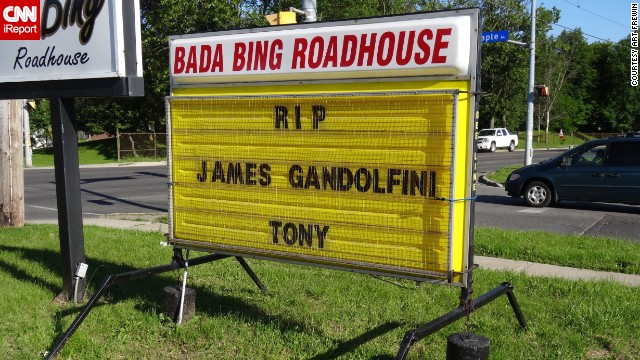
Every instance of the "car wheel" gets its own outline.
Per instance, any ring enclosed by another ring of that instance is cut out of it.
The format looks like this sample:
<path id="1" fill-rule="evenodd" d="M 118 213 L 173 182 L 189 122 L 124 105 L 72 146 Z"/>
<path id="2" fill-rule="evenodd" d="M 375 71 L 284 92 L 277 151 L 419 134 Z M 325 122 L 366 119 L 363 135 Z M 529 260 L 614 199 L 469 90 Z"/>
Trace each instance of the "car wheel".
<path id="1" fill-rule="evenodd" d="M 495 152 L 496 150 L 496 143 L 494 142 L 492 142 L 490 146 L 490 152 Z"/>
<path id="2" fill-rule="evenodd" d="M 509 152 L 513 152 L 515 149 L 515 145 L 514 141 L 511 141 L 510 146 L 509 144 L 508 150 Z"/>
<path id="3" fill-rule="evenodd" d="M 550 188 L 546 183 L 538 181 L 533 181 L 527 185 L 524 191 L 524 198 L 527 205 L 534 207 L 543 207 L 547 206 L 551 203 L 552 199 L 552 192 Z"/>

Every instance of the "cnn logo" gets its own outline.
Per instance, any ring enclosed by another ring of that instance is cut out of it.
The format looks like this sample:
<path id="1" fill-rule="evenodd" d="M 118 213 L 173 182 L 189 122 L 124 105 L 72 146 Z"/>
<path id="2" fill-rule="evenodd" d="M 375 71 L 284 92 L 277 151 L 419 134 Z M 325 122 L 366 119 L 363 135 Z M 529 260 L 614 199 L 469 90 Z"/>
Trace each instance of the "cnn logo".
<path id="1" fill-rule="evenodd" d="M 27 6 L 20 7 L 16 6 L 7 6 L 3 11 L 3 16 L 5 21 L 14 23 L 17 22 L 37 22 L 38 14 L 38 10 L 36 6 L 27 7 Z"/>
<path id="2" fill-rule="evenodd" d="M 0 2 L 0 10 L 2 15 L 0 18 L 0 40 L 40 40 L 40 0 L 4 0 Z"/>

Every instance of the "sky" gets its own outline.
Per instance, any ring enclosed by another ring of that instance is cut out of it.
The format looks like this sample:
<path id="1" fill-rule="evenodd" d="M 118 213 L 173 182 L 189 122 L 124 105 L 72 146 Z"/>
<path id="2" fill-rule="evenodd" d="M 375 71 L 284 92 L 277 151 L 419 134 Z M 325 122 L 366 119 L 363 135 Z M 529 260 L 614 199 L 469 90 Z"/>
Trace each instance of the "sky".
<path id="1" fill-rule="evenodd" d="M 613 42 L 616 42 L 626 37 L 631 32 L 630 22 L 631 10 L 631 3 L 640 3 L 640 0 L 536 0 L 536 6 L 543 6 L 550 9 L 554 6 L 561 11 L 558 25 L 553 25 L 551 35 L 557 35 L 564 29 L 562 26 L 571 29 L 578 27 L 581 28 L 586 40 L 590 43 L 609 40 Z"/>

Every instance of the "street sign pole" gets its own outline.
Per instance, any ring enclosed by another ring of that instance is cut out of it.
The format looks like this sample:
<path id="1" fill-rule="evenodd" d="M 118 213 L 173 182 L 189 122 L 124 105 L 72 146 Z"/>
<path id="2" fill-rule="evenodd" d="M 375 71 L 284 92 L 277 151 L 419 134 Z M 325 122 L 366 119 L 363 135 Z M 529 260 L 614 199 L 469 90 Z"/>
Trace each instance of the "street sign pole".
<path id="1" fill-rule="evenodd" d="M 535 60 L 536 12 L 536 4 L 535 0 L 532 0 L 531 7 L 531 38 L 529 48 L 530 48 L 529 77 L 527 101 L 526 141 L 525 144 L 525 149 L 524 166 L 532 164 L 533 151 L 532 146 L 533 135 L 532 137 L 533 129 L 534 105 L 534 91 L 535 69 Z"/>
<path id="2" fill-rule="evenodd" d="M 535 40 L 536 6 L 535 0 L 532 0 L 531 9 L 531 39 L 529 45 L 530 52 L 529 71 L 529 80 L 528 85 L 527 106 L 526 135 L 524 165 L 531 165 L 533 154 L 532 144 L 533 134 L 534 98 L 535 63 Z M 513 40 L 509 40 L 509 35 L 507 30 L 501 30 L 503 31 L 488 32 L 482 33 L 481 41 L 484 43 L 505 42 L 521 46 L 527 46 L 527 44 L 525 43 Z"/>

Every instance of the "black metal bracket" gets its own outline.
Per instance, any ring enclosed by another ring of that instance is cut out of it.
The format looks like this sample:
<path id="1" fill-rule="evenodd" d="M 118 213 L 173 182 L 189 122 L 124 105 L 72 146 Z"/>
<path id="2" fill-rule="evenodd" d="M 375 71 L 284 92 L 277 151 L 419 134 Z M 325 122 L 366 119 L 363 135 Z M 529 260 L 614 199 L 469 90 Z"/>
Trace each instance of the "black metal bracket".
<path id="1" fill-rule="evenodd" d="M 64 334 L 54 345 L 52 349 L 45 353 L 45 360 L 53 359 L 75 332 L 96 304 L 98 300 L 104 293 L 107 289 L 113 285 L 166 272 L 184 268 L 185 262 L 180 249 L 174 249 L 174 253 L 171 263 L 154 267 L 122 273 L 109 275 L 104 277 L 98 288 L 85 305 Z M 215 261 L 230 257 L 230 255 L 216 254 L 212 254 L 190 259 L 188 265 L 190 267 Z M 257 276 L 242 257 L 236 257 L 237 260 L 262 292 L 266 292 L 266 289 Z"/>
<path id="2" fill-rule="evenodd" d="M 526 330 L 527 325 L 518 303 L 513 292 L 513 286 L 510 282 L 505 282 L 474 300 L 470 300 L 473 305 L 462 304 L 457 308 L 442 316 L 430 322 L 415 329 L 408 331 L 403 338 L 396 360 L 404 360 L 413 344 L 427 336 L 434 333 L 459 319 L 467 316 L 469 307 L 473 309 L 477 309 L 491 302 L 500 296 L 506 294 L 509 300 L 511 306 L 522 328 Z"/>

